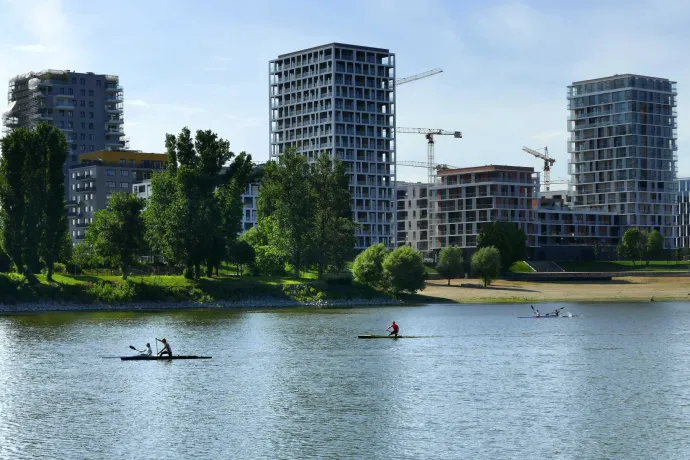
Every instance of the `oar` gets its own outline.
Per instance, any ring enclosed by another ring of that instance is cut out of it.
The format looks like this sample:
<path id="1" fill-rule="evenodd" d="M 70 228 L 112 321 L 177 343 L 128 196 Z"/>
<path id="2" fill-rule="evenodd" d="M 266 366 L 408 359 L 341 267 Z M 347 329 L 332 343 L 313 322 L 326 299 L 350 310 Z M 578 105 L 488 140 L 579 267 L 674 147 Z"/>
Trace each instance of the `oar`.
<path id="1" fill-rule="evenodd" d="M 129 348 L 133 350 L 138 351 L 134 346 L 130 345 Z"/>

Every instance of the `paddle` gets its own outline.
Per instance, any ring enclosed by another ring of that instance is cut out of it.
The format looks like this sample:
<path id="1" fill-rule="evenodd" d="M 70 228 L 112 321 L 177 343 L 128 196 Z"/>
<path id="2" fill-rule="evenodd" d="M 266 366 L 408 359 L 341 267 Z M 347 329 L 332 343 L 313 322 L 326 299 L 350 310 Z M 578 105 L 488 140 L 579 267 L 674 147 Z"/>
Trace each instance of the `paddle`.
<path id="1" fill-rule="evenodd" d="M 133 350 L 138 351 L 134 346 L 130 345 L 129 348 Z"/>

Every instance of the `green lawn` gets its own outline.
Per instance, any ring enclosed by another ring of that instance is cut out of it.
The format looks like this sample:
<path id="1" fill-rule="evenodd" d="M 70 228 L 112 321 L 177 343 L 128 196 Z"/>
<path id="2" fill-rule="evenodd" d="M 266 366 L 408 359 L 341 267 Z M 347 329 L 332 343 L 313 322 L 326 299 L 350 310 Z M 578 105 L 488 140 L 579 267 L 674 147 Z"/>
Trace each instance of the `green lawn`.
<path id="1" fill-rule="evenodd" d="M 633 265 L 632 261 L 590 261 L 588 262 L 557 262 L 564 270 L 572 272 L 608 272 L 631 271 L 689 271 L 690 265 L 687 261 L 674 262 L 662 261 L 650 261 L 648 266 L 644 261 L 638 262 Z"/>
<path id="2" fill-rule="evenodd" d="M 522 261 L 518 261 L 513 264 L 510 268 L 510 272 L 515 273 L 530 273 L 534 271 L 531 268 L 526 262 Z"/>

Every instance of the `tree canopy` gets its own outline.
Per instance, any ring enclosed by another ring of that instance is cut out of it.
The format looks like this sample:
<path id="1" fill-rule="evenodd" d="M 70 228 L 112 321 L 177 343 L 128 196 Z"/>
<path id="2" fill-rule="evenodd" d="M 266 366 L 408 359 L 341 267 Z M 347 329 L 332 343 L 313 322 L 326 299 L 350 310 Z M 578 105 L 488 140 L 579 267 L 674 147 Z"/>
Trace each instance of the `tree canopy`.
<path id="1" fill-rule="evenodd" d="M 497 248 L 491 246 L 478 249 L 473 255 L 471 261 L 472 269 L 475 275 L 482 279 L 485 287 L 489 285 L 491 281 L 497 278 L 500 272 L 501 266 L 501 255 Z"/>
<path id="2" fill-rule="evenodd" d="M 445 278 L 448 280 L 448 286 L 450 286 L 451 279 L 459 277 L 463 272 L 463 263 L 462 250 L 456 246 L 450 246 L 440 250 L 439 255 L 439 261 L 436 267 L 437 271 Z"/>
<path id="3" fill-rule="evenodd" d="M 493 221 L 485 225 L 478 236 L 477 241 L 477 248 L 495 247 L 499 251 L 501 262 L 500 271 L 507 272 L 514 263 L 518 261 L 524 260 L 527 247 L 526 243 L 527 239 L 525 232 L 514 223 L 506 221 Z"/>

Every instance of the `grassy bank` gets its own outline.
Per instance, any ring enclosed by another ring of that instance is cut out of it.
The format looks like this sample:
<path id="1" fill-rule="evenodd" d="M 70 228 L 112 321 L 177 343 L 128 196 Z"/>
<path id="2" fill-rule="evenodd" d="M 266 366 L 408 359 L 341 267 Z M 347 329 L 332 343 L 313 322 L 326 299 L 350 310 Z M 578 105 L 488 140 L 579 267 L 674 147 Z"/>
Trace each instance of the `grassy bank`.
<path id="1" fill-rule="evenodd" d="M 387 297 L 384 293 L 360 284 L 339 278 L 323 281 L 312 279 L 297 279 L 285 277 L 245 277 L 223 276 L 215 278 L 202 278 L 198 280 L 188 280 L 181 276 L 135 276 L 124 282 L 117 276 L 71 275 L 54 275 L 54 283 L 48 283 L 43 276 L 39 276 L 40 284 L 30 285 L 23 276 L 15 274 L 0 274 L 0 303 L 10 304 L 26 302 L 46 301 L 80 303 L 172 302 L 188 302 L 209 303 L 222 300 L 241 300 L 246 298 L 269 297 L 288 300 L 305 301 L 347 299 L 379 299 Z"/>

